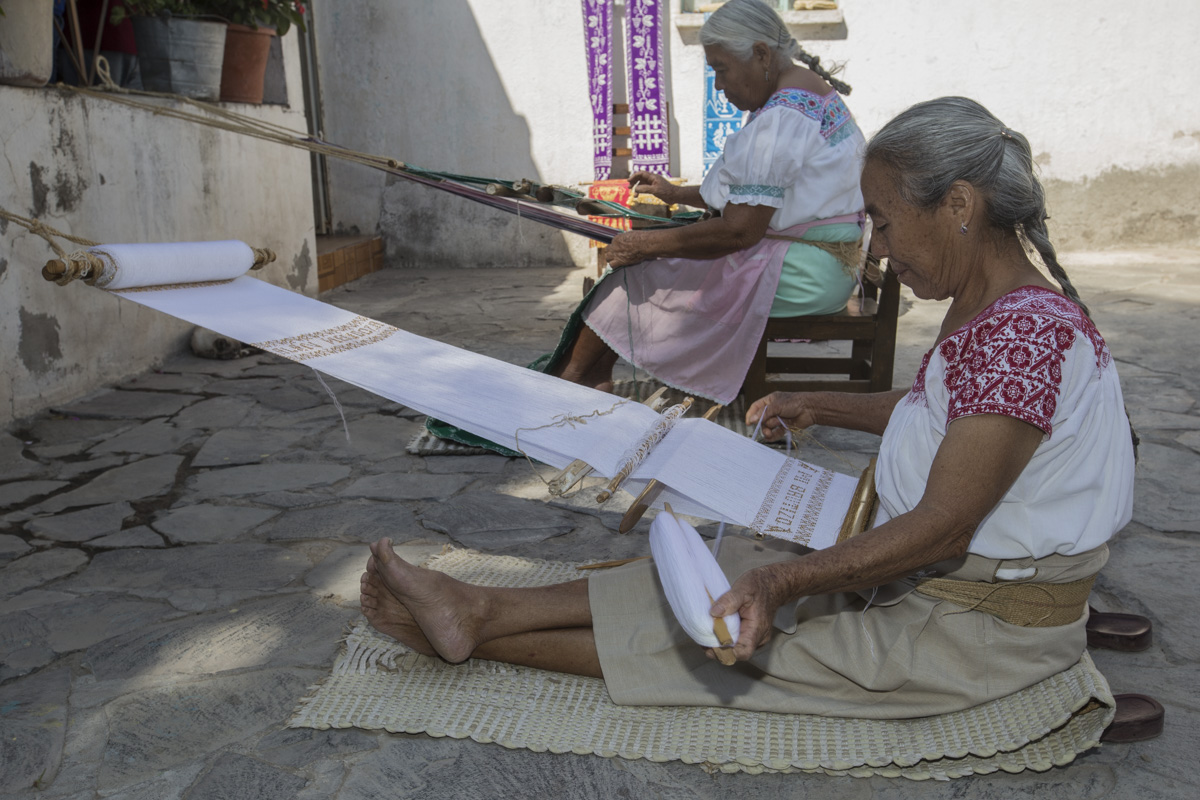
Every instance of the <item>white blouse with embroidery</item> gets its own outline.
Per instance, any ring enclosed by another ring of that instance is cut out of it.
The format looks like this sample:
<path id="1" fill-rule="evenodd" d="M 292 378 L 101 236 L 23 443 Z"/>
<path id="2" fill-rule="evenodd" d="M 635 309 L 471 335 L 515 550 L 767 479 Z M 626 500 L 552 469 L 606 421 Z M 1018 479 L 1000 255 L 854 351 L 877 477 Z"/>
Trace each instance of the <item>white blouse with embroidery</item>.
<path id="1" fill-rule="evenodd" d="M 1029 464 L 995 509 L 982 521 L 968 551 L 992 559 L 1040 558 L 1052 554 L 1072 555 L 1100 546 L 1129 521 L 1132 511 L 1134 461 L 1130 433 L 1116 370 L 1102 337 L 1080 308 L 1060 294 L 1028 285 L 1003 297 L 927 353 L 910 392 L 896 406 L 882 439 L 876 479 L 881 508 L 875 524 L 913 509 L 923 495 L 931 463 L 951 421 L 972 414 L 1003 414 L 1036 426 L 1046 434 Z"/>
<path id="2" fill-rule="evenodd" d="M 821 96 L 797 88 L 777 91 L 762 108 L 752 113 L 745 126 L 728 138 L 721 154 L 701 184 L 701 194 L 710 208 L 722 210 L 728 203 L 771 206 L 777 209 L 769 226 L 777 231 L 806 222 L 856 213 L 864 208 L 859 182 L 865 140 L 842 99 L 836 92 Z"/>

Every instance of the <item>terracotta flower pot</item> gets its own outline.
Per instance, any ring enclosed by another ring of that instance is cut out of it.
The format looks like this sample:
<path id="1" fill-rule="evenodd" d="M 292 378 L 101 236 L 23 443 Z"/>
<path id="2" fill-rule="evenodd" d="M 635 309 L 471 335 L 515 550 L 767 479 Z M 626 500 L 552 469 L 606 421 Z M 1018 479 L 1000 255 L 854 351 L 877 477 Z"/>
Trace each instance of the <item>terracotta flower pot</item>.
<path id="1" fill-rule="evenodd" d="M 256 28 L 230 23 L 226 37 L 219 98 L 223 101 L 262 104 L 264 92 L 264 80 L 271 40 L 275 35 L 275 29 L 262 27 Z"/>

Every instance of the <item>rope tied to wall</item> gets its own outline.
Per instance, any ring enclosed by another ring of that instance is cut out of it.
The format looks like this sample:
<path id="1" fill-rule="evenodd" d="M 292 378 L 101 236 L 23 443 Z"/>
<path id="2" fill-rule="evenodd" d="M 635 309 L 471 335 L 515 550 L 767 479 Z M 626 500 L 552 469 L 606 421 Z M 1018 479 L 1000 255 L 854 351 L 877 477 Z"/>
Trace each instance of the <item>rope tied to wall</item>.
<path id="1" fill-rule="evenodd" d="M 324 141 L 320 132 L 309 134 L 235 112 L 215 104 L 172 93 L 140 91 L 119 86 L 112 79 L 107 63 L 101 56 L 98 61 L 99 87 L 89 87 L 58 84 L 56 88 L 138 109 L 157 116 L 194 123 L 374 168 L 405 179 L 448 192 L 573 233 L 606 243 L 618 232 L 607 226 L 574 216 L 592 214 L 627 217 L 648 225 L 674 227 L 695 220 L 701 213 L 682 212 L 670 219 L 642 214 L 620 204 L 591 200 L 563 187 L 537 186 L 526 180 L 512 182 L 423 169 L 394 158 L 361 152 Z M 172 105 L 150 102 L 158 99 L 175 101 Z M 491 194 L 490 186 L 503 190 L 498 194 Z"/>
<path id="2" fill-rule="evenodd" d="M 94 241 L 62 232 L 46 224 L 35 218 L 25 217 L 8 211 L 0 206 L 0 217 L 13 222 L 44 239 L 55 253 L 62 258 L 68 257 L 66 251 L 54 240 L 61 239 L 76 244 L 89 247 L 100 244 Z"/>

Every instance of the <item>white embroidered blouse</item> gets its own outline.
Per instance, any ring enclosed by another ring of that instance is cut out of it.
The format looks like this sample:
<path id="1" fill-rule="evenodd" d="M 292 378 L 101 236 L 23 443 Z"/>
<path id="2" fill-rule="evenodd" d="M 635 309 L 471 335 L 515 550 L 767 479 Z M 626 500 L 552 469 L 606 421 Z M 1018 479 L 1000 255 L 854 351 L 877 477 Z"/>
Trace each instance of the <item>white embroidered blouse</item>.
<path id="1" fill-rule="evenodd" d="M 728 138 L 722 152 L 701 184 L 701 195 L 710 207 L 721 211 L 727 203 L 770 206 L 776 209 L 769 228 L 780 230 L 806 222 L 856 213 L 864 208 L 859 182 L 865 140 L 841 97 L 835 91 L 823 96 L 792 88 L 777 91 L 763 107 L 752 113 L 745 126 Z"/>
<path id="2" fill-rule="evenodd" d="M 932 461 L 951 421 L 972 414 L 1003 414 L 1037 426 L 1046 435 L 1028 465 L 996 508 L 982 521 L 968 551 L 993 559 L 1039 558 L 1052 554 L 1072 555 L 1100 546 L 1129 521 L 1132 511 L 1134 462 L 1131 439 L 1116 369 L 1103 338 L 1079 307 L 1061 295 L 1039 287 L 1026 286 L 999 299 L 976 318 L 927 352 L 910 392 L 897 404 L 883 436 L 875 479 L 881 504 L 876 524 L 912 509 L 922 497 Z"/>

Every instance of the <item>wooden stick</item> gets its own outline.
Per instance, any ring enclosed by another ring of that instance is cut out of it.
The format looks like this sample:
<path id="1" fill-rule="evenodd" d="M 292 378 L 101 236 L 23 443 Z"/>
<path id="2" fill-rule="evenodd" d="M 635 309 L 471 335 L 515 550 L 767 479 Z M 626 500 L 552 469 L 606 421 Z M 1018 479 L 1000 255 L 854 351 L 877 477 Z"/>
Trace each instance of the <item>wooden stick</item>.
<path id="1" fill-rule="evenodd" d="M 263 268 L 266 264 L 273 263 L 276 259 L 276 255 L 273 250 L 266 248 L 251 248 L 254 255 L 254 259 L 252 264 L 251 269 L 256 270 Z"/>
<path id="2" fill-rule="evenodd" d="M 553 496 L 562 496 L 581 480 L 592 472 L 593 468 L 582 459 L 575 459 L 552 478 L 548 483 L 549 493 Z M 657 411 L 662 404 L 667 388 L 662 386 L 642 403 Z"/>
<path id="3" fill-rule="evenodd" d="M 616 212 L 610 207 L 606 206 L 595 200 L 591 199 L 585 199 L 577 202 L 575 208 L 577 213 L 581 215 L 603 216 L 608 215 L 615 215 Z"/>
<path id="4" fill-rule="evenodd" d="M 635 557 L 575 566 L 577 570 L 589 570 L 615 567 L 641 560 L 645 560 L 650 558 L 650 556 Z"/>
<path id="5" fill-rule="evenodd" d="M 98 70 L 98 62 L 100 55 L 100 47 L 102 40 L 102 34 L 105 27 L 108 13 L 109 4 L 109 0 L 103 0 L 99 20 L 97 27 L 93 52 L 93 57 L 89 67 L 87 85 L 90 86 Z"/>
<path id="6" fill-rule="evenodd" d="M 637 465 L 632 458 L 624 464 L 618 472 L 610 481 L 607 487 L 597 495 L 597 503 L 603 503 L 610 499 L 615 492 L 624 481 L 636 469 Z M 683 408 L 678 418 L 683 416 L 695 400 L 687 396 L 680 404 Z M 648 433 L 638 444 L 635 453 L 642 448 L 650 437 Z"/>
<path id="7" fill-rule="evenodd" d="M 84 68 L 74 50 L 68 46 L 64 47 L 73 64 L 76 68 L 81 80 L 83 79 L 85 72 Z M 59 22 L 57 17 L 53 17 L 53 23 L 64 43 L 68 41 L 65 29 Z"/>
<path id="8" fill-rule="evenodd" d="M 877 501 L 874 478 L 876 463 L 876 458 L 871 458 L 868 465 L 861 474 L 852 500 L 847 510 L 837 541 L 839 543 L 862 533 L 870 522 Z"/>
<path id="9" fill-rule="evenodd" d="M 73 37 L 75 41 L 75 46 L 78 56 L 76 63 L 81 67 L 80 78 L 84 86 L 90 85 L 90 70 L 82 67 L 84 66 L 84 50 L 80 28 L 76 0 L 67 0 L 67 9 L 73 31 Z"/>
<path id="10" fill-rule="evenodd" d="M 104 271 L 104 262 L 98 255 L 85 251 L 78 251 L 69 257 L 70 262 L 59 259 L 48 260 L 41 271 L 42 277 L 47 281 L 68 283 L 76 279 L 90 280 Z"/>
<path id="11" fill-rule="evenodd" d="M 632 530 L 666 486 L 656 479 L 652 479 L 635 500 L 620 522 L 618 529 L 619 533 L 625 534 Z M 715 418 L 723 406 L 716 404 L 709 408 L 705 413 L 702 418 L 710 421 Z"/>
<path id="12" fill-rule="evenodd" d="M 503 197 L 538 202 L 537 198 L 526 193 L 520 192 L 498 183 L 488 183 L 485 188 L 487 194 L 498 197 Z"/>
<path id="13" fill-rule="evenodd" d="M 734 642 L 727 625 L 722 617 L 714 617 L 713 627 L 714 633 L 721 645 L 720 647 L 714 648 L 714 653 L 718 661 L 725 666 L 732 666 L 736 661 L 736 657 L 733 651 Z M 710 593 L 709 598 L 713 600 Z"/>

